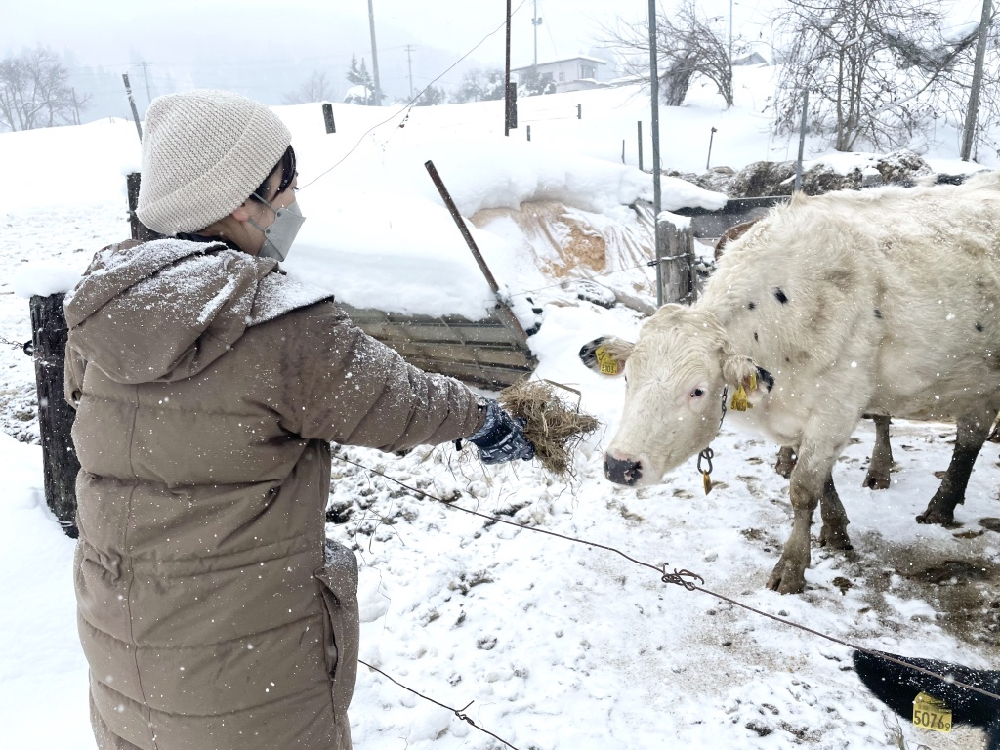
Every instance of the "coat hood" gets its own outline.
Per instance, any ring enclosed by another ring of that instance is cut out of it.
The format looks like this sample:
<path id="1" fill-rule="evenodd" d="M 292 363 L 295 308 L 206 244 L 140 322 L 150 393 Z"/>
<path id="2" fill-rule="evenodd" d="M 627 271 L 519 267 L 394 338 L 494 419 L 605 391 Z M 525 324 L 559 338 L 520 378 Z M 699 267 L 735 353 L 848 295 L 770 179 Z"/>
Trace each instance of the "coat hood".
<path id="1" fill-rule="evenodd" d="M 66 295 L 64 306 L 70 345 L 88 361 L 97 365 L 114 381 L 127 384 L 176 381 L 197 374 L 229 350 L 250 326 L 268 320 L 287 311 L 333 297 L 328 292 L 292 282 L 275 270 L 277 261 L 252 256 L 232 249 L 222 243 L 207 243 L 170 238 L 143 243 L 128 241 L 100 250 L 74 289 Z"/>

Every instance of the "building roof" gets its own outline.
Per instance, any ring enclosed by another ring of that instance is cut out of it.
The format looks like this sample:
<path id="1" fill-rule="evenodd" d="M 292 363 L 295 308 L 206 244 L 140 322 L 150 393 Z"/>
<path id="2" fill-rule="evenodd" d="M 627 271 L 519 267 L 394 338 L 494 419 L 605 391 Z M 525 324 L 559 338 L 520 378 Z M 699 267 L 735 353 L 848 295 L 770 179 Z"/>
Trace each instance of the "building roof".
<path id="1" fill-rule="evenodd" d="M 567 62 L 582 61 L 605 65 L 608 64 L 608 61 L 600 58 L 593 57 L 582 55 L 556 60 L 545 61 L 538 63 L 538 67 L 549 65 L 555 65 Z M 512 72 L 530 69 L 534 65 L 527 65 L 518 67 L 511 68 Z"/>

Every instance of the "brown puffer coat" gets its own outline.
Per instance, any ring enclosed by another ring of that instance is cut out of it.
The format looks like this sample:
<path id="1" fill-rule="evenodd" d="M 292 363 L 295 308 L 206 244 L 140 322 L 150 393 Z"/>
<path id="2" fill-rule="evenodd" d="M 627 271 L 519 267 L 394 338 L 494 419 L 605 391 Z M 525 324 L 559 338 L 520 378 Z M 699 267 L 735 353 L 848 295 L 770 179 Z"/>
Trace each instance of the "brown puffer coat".
<path id="1" fill-rule="evenodd" d="M 474 395 L 458 382 L 419 371 L 361 332 L 324 292 L 298 285 L 274 270 L 274 264 L 215 244 L 166 239 L 142 244 L 128 242 L 102 250 L 65 303 L 68 332 L 66 394 L 78 411 L 72 434 L 82 467 L 77 483 L 79 538 L 75 569 L 80 637 L 90 665 L 92 715 L 99 748 L 122 750 L 348 750 L 351 746 L 347 709 L 354 689 L 358 632 L 355 561 L 349 550 L 324 545 L 324 511 L 330 484 L 331 458 L 328 441 L 393 450 L 467 436 L 478 430 L 483 418 Z"/>

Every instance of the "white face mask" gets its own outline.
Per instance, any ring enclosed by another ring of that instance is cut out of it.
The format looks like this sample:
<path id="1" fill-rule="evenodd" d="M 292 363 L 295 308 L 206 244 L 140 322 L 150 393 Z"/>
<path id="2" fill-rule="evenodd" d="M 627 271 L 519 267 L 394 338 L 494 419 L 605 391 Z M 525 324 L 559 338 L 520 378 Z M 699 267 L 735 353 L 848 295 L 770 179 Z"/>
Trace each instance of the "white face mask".
<path id="1" fill-rule="evenodd" d="M 250 223 L 265 234 L 265 243 L 257 256 L 277 259 L 279 262 L 283 262 L 286 258 L 297 234 L 305 220 L 298 206 L 294 201 L 285 208 L 276 209 L 273 205 L 265 200 L 261 199 L 275 214 L 275 219 L 269 227 L 264 229 L 250 219 Z"/>

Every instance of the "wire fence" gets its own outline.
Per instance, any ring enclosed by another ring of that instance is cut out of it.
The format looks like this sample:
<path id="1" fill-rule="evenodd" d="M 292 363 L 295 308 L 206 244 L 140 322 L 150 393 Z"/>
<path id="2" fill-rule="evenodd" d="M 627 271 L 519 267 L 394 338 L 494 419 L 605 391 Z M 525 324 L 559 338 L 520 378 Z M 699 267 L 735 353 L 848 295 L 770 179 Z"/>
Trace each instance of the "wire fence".
<path id="1" fill-rule="evenodd" d="M 545 529 L 518 523 L 498 515 L 468 509 L 410 485 L 386 474 L 340 455 L 334 455 L 337 460 L 355 467 L 370 475 L 374 475 L 396 484 L 415 495 L 417 499 L 431 499 L 454 511 L 465 513 L 493 523 L 499 523 L 612 553 L 637 566 L 652 570 L 659 576 L 662 583 L 679 586 L 687 591 L 703 593 L 736 607 L 838 645 L 869 654 L 936 679 L 950 686 L 969 690 L 1000 703 L 1000 695 L 980 687 L 964 683 L 950 676 L 944 676 L 898 659 L 888 654 L 870 649 L 805 626 L 783 617 L 769 613 L 704 587 L 705 579 L 700 575 L 687 569 L 668 570 L 668 564 L 655 564 L 635 558 L 616 548 L 593 541 L 581 539 Z M 458 718 L 503 743 L 514 750 L 519 750 L 514 745 L 488 730 L 475 724 L 464 712 L 471 706 L 471 702 L 461 709 L 454 709 L 401 683 L 381 670 L 359 660 L 361 664 L 382 675 L 398 686 L 434 704 L 453 712 Z"/>

